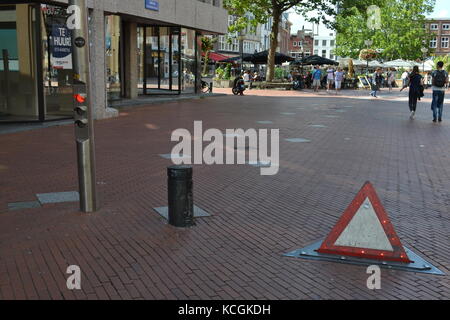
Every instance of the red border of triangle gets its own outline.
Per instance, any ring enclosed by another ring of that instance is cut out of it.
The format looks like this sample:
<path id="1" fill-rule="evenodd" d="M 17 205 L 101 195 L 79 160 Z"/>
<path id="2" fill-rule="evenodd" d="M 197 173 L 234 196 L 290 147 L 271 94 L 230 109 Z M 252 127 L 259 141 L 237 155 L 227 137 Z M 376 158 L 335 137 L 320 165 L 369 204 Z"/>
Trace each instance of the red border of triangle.
<path id="1" fill-rule="evenodd" d="M 333 254 L 345 256 L 352 256 L 370 259 L 395 261 L 407 263 L 411 262 L 408 257 L 380 200 L 378 197 L 374 188 L 370 182 L 366 182 L 329 234 L 317 251 L 320 253 Z M 393 248 L 393 251 L 389 251 L 365 248 L 342 246 L 335 245 L 336 241 L 351 221 L 366 198 L 369 198 L 373 206 L 379 220 Z"/>

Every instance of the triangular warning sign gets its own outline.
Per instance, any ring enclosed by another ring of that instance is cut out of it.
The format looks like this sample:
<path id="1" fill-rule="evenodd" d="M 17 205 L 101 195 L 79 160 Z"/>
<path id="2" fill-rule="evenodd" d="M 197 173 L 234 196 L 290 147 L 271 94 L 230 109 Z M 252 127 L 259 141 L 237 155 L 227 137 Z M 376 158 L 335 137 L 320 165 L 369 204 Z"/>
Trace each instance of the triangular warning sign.
<path id="1" fill-rule="evenodd" d="M 374 188 L 370 182 L 366 182 L 344 213 L 330 233 L 317 251 L 318 253 L 335 254 L 345 256 L 352 256 L 370 259 L 396 261 L 410 263 L 410 261 L 376 193 Z"/>

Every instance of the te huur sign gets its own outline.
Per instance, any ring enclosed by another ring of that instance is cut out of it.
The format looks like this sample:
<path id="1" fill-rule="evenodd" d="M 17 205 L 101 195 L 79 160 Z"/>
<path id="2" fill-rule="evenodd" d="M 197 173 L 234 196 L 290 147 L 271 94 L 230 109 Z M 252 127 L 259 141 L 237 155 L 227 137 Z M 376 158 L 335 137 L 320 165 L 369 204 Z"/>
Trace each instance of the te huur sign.
<path id="1" fill-rule="evenodd" d="M 155 11 L 159 11 L 159 1 L 151 0 L 145 0 L 145 5 L 146 9 Z"/>

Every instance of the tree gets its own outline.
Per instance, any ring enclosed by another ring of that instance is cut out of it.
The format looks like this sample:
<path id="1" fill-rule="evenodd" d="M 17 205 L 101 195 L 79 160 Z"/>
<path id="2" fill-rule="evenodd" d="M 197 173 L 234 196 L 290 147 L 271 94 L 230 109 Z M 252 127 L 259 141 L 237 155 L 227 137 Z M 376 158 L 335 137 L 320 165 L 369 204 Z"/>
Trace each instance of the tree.
<path id="1" fill-rule="evenodd" d="M 265 24 L 272 16 L 272 22 L 270 38 L 270 46 L 268 55 L 266 79 L 270 82 L 274 79 L 275 56 L 278 45 L 278 32 L 282 13 L 292 9 L 299 14 L 306 16 L 306 14 L 313 11 L 317 12 L 316 17 L 307 20 L 318 22 L 321 21 L 328 23 L 327 16 L 334 16 L 336 13 L 336 4 L 343 0 L 224 0 L 224 7 L 228 10 L 230 14 L 237 16 L 235 23 L 229 29 L 230 32 L 235 32 L 243 30 L 249 25 L 255 28 L 259 24 Z M 246 14 L 250 12 L 251 18 Z"/>
<path id="2" fill-rule="evenodd" d="M 450 55 L 445 55 L 447 56 L 441 56 L 435 57 L 433 61 L 434 63 L 434 68 L 437 69 L 437 64 L 440 60 L 441 61 L 444 63 L 444 70 L 445 70 L 450 73 Z"/>
<path id="3" fill-rule="evenodd" d="M 369 17 L 366 11 L 362 10 L 361 6 L 357 7 L 348 5 L 345 10 L 345 14 L 337 16 L 335 24 L 337 32 L 336 47 L 336 55 L 357 58 L 361 49 L 366 47 L 364 42 L 368 39 L 373 40 L 373 48 L 383 49 L 379 56 L 386 60 L 402 59 L 409 60 L 414 60 L 422 58 L 421 48 L 428 45 L 431 36 L 424 27 L 426 20 L 426 15 L 433 11 L 435 0 L 392 0 L 388 1 L 379 1 L 380 9 L 381 24 L 380 28 L 371 30 L 367 23 Z"/>
<path id="4" fill-rule="evenodd" d="M 202 52 L 204 52 L 204 68 L 202 74 L 205 75 L 207 74 L 208 67 L 209 57 L 210 52 L 214 49 L 214 45 L 217 41 L 217 38 L 205 37 L 207 36 L 203 37 L 202 36 L 201 41 L 202 45 L 201 46 Z"/>
<path id="5" fill-rule="evenodd" d="M 353 78 L 354 76 L 355 71 L 354 70 L 354 66 L 353 61 L 354 60 L 350 59 L 348 65 L 348 74 L 350 78 Z"/>

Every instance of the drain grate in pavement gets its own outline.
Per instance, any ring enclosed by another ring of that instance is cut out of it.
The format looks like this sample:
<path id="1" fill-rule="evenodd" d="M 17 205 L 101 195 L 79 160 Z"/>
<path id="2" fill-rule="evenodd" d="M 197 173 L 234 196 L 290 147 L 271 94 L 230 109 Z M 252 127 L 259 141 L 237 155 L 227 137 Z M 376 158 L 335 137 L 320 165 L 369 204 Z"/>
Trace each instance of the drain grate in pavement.
<path id="1" fill-rule="evenodd" d="M 307 143 L 311 142 L 311 140 L 300 138 L 288 138 L 290 139 L 285 139 L 286 141 L 296 143 Z"/>
<path id="2" fill-rule="evenodd" d="M 208 217 L 212 215 L 200 208 L 195 205 L 194 206 L 194 217 Z M 167 220 L 168 218 L 168 208 L 167 206 L 165 207 L 159 207 L 153 209 L 164 218 Z"/>
<path id="3" fill-rule="evenodd" d="M 24 202 L 8 203 L 8 210 L 11 211 L 21 210 L 24 209 L 37 208 L 41 207 L 41 205 L 39 201 L 31 201 L 29 202 Z"/>
<path id="4" fill-rule="evenodd" d="M 38 194 L 36 195 L 38 199 L 41 204 L 61 203 L 68 202 L 78 202 L 79 200 L 79 193 L 75 191 L 70 191 L 72 192 L 59 192 L 42 194 Z"/>
<path id="5" fill-rule="evenodd" d="M 313 124 L 314 125 L 309 125 L 309 127 L 320 128 L 326 128 L 326 126 L 325 125 Z"/>
<path id="6" fill-rule="evenodd" d="M 159 154 L 159 156 L 165 159 L 179 159 L 190 158 L 190 156 L 188 155 L 172 154 Z"/>

